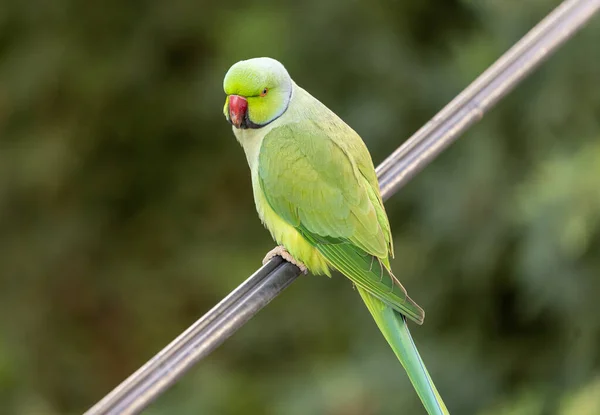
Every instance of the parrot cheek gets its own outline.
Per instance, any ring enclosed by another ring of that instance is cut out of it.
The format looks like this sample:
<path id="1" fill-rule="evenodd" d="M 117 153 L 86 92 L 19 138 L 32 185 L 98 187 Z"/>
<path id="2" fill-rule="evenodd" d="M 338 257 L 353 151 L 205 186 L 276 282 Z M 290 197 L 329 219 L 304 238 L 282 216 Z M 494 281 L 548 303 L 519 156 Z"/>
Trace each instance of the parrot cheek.
<path id="1" fill-rule="evenodd" d="M 246 121 L 248 106 L 247 100 L 243 97 L 236 95 L 231 95 L 229 98 L 229 118 L 231 123 L 237 128 L 246 128 Z"/>

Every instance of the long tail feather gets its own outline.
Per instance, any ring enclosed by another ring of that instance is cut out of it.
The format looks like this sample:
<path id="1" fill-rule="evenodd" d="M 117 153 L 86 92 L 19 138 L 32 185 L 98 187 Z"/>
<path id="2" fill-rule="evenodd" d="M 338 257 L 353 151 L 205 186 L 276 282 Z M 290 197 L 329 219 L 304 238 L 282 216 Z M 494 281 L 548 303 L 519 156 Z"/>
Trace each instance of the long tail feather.
<path id="1" fill-rule="evenodd" d="M 408 329 L 405 317 L 360 287 L 357 288 L 362 298 L 384 336 L 408 374 L 409 378 L 427 411 L 431 415 L 445 415 L 449 413 L 430 376 L 418 352 Z"/>

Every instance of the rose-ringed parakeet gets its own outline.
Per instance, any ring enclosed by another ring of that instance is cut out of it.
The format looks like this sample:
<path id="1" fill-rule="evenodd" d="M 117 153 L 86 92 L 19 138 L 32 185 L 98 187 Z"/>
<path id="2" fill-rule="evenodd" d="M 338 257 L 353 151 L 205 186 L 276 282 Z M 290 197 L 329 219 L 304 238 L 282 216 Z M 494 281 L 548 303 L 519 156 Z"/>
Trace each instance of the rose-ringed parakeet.
<path id="1" fill-rule="evenodd" d="M 255 203 L 260 218 L 280 246 L 269 253 L 265 261 L 276 255 L 280 255 L 304 271 L 331 276 L 331 268 L 336 269 L 352 281 L 387 341 L 406 370 L 411 381 L 429 414 L 444 414 L 448 412 L 421 359 L 409 332 L 406 319 L 422 324 L 425 313 L 408 295 L 390 268 L 389 257 L 394 254 L 390 227 L 380 194 L 377 178 L 369 152 L 359 135 L 323 104 L 295 83 L 281 63 L 271 58 L 256 58 L 235 63 L 224 78 L 224 90 L 227 96 L 224 113 L 245 152 L 250 169 Z"/>

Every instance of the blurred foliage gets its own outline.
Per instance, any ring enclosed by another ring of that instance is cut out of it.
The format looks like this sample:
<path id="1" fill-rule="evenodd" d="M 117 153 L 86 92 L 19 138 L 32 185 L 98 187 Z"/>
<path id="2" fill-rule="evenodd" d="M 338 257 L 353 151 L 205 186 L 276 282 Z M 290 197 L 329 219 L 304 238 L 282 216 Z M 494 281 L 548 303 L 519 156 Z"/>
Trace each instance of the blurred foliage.
<path id="1" fill-rule="evenodd" d="M 77 414 L 93 404 L 254 271 L 272 242 L 255 215 L 246 160 L 222 115 L 222 77 L 231 64 L 243 58 L 268 55 L 283 61 L 296 81 L 328 105 L 364 137 L 377 164 L 551 10 L 559 1 L 435 0 L 210 2 L 198 0 L 146 1 L 4 0 L 0 8 L 0 402 L 1 414 Z M 393 267 L 413 297 L 427 310 L 426 325 L 412 329 L 420 350 L 450 409 L 456 414 L 600 414 L 600 128 L 600 23 L 597 18 L 387 205 L 395 235 L 396 257 Z M 150 414 L 286 414 L 371 415 L 424 413 L 408 380 L 347 280 L 304 277 L 146 411 Z"/>

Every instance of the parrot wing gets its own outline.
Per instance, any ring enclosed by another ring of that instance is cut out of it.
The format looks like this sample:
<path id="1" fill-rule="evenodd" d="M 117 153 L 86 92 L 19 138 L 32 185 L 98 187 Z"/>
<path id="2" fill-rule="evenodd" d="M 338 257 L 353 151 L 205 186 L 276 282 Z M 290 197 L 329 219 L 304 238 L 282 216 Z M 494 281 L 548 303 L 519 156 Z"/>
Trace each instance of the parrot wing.
<path id="1" fill-rule="evenodd" d="M 300 123 L 289 123 L 272 129 L 264 138 L 259 155 L 258 169 L 259 183 L 267 201 L 273 210 L 288 223 L 293 226 L 336 268 L 360 287 L 420 325 L 423 321 L 424 312 L 408 295 L 398 280 L 392 274 L 389 265 L 388 254 L 392 247 L 390 228 L 379 192 L 377 180 L 368 151 L 359 136 L 350 129 L 345 130 L 331 123 L 321 126 L 311 120 Z"/>

